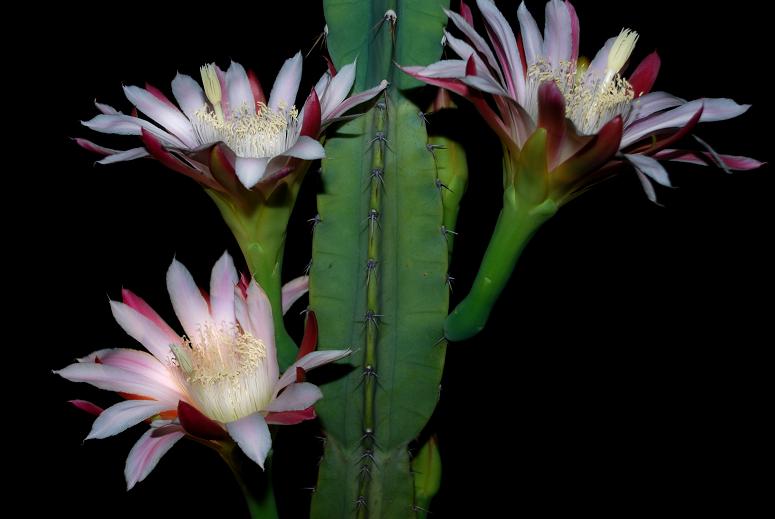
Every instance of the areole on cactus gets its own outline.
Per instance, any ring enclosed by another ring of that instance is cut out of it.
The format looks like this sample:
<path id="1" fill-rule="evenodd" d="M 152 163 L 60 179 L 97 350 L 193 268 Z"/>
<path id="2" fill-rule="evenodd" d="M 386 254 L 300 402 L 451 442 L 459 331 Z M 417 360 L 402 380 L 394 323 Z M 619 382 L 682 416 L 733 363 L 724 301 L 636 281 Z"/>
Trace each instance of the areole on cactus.
<path id="1" fill-rule="evenodd" d="M 762 164 L 753 159 L 718 154 L 701 140 L 698 151 L 678 147 L 699 123 L 741 116 L 748 108 L 729 99 L 684 100 L 654 89 L 661 62 L 653 51 L 628 75 L 626 66 L 637 51 L 638 33 L 624 28 L 589 60 L 581 55 L 579 18 L 570 1 L 548 0 L 543 32 L 523 2 L 510 20 L 490 0 L 476 0 L 476 12 L 463 1 L 450 10 L 449 0 L 322 0 L 327 24 L 323 35 L 329 67 L 304 100 L 296 105 L 303 60 L 300 53 L 284 62 L 268 98 L 253 72 L 234 62 L 224 71 L 212 62 L 201 67 L 199 80 L 178 73 L 170 88 L 177 105 L 156 87 L 125 86 L 123 91 L 135 108 L 131 116 L 97 103 L 102 114 L 83 124 L 98 132 L 140 136 L 142 145 L 122 152 L 76 138 L 78 145 L 103 156 L 102 164 L 150 158 L 200 183 L 219 209 L 246 260 L 251 276 L 239 276 L 228 253 L 213 268 L 209 292 L 198 289 L 186 268 L 174 260 L 166 277 L 171 300 L 185 335 L 172 330 L 143 300 L 127 290 L 111 307 L 117 322 L 149 351 L 102 349 L 57 372 L 64 377 L 116 392 L 123 400 L 105 410 L 85 400 L 72 401 L 78 407 L 97 416 L 88 438 L 103 438 L 145 422 L 149 427 L 129 454 L 125 473 L 129 488 L 146 477 L 165 453 L 183 437 L 214 448 L 240 477 L 243 462 L 269 469 L 272 425 L 291 425 L 319 417 L 325 436 L 325 448 L 312 498 L 311 518 L 425 518 L 441 482 L 441 455 L 430 421 L 438 401 L 448 341 L 464 341 L 481 330 L 531 236 L 563 206 L 606 178 L 634 170 L 650 200 L 656 200 L 656 185 L 671 186 L 663 161 L 716 165 L 728 171 L 752 169 Z M 494 172 L 478 171 L 469 179 L 465 149 L 443 126 L 458 124 L 455 103 L 470 102 L 492 131 L 502 150 L 502 208 L 471 290 L 450 314 L 451 262 L 458 212 L 468 184 Z M 317 197 L 309 276 L 281 284 L 286 228 L 307 170 L 316 159 L 321 161 L 321 191 Z M 306 332 L 299 348 L 285 330 L 282 315 L 310 287 Z M 253 501 L 244 482 L 252 517 L 277 518 L 271 488 Z M 336 360 L 342 369 L 319 388 L 305 380 L 306 371 Z"/>

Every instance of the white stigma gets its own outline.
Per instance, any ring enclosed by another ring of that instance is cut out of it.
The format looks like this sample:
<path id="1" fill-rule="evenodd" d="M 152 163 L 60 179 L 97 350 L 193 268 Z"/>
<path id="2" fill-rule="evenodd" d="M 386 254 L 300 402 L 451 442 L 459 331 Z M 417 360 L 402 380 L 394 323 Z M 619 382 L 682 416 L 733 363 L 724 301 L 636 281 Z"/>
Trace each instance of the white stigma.
<path id="1" fill-rule="evenodd" d="M 212 419 L 228 423 L 265 409 L 271 400 L 275 381 L 270 377 L 266 346 L 261 340 L 237 328 L 230 328 L 206 326 L 201 330 L 195 340 L 186 340 L 183 345 L 173 346 L 173 351 L 183 384 L 201 411 Z"/>
<path id="2" fill-rule="evenodd" d="M 295 106 L 280 106 L 276 111 L 263 104 L 259 104 L 258 109 L 254 106 L 232 107 L 232 111 L 226 119 L 218 114 L 219 107 L 212 111 L 205 109 L 198 111 L 192 121 L 194 128 L 202 143 L 224 142 L 240 157 L 262 158 L 280 155 L 296 142 L 299 133 L 298 112 Z"/>
<path id="3" fill-rule="evenodd" d="M 622 29 L 613 44 L 608 55 L 607 68 L 607 73 L 613 75 L 618 73 L 624 66 L 628 60 L 639 38 L 638 32 L 627 29 Z"/>
<path id="4" fill-rule="evenodd" d="M 222 95 L 220 81 L 217 74 L 216 68 L 214 64 L 208 64 L 200 67 L 200 72 L 202 79 L 203 87 L 207 98 L 213 106 L 217 119 L 223 122 L 223 113 L 221 103 Z"/>

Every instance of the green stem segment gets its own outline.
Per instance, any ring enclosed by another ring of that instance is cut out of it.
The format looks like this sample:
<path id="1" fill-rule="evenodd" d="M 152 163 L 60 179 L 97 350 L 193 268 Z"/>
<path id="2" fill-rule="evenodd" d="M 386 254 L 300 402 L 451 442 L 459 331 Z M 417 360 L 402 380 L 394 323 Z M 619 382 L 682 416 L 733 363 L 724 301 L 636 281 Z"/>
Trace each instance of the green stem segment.
<path id="1" fill-rule="evenodd" d="M 556 212 L 557 206 L 553 201 L 548 200 L 536 206 L 530 206 L 517 200 L 513 187 L 508 187 L 504 195 L 504 204 L 479 270 L 469 294 L 457 306 L 445 321 L 445 338 L 454 341 L 460 341 L 472 337 L 483 329 L 493 307 L 508 281 L 524 248 L 540 226 Z"/>
<path id="2" fill-rule="evenodd" d="M 242 491 L 252 519 L 278 519 L 279 515 L 277 510 L 272 483 L 271 456 L 266 459 L 264 472 L 256 464 L 246 457 L 238 447 L 232 444 L 218 449 L 219 453 L 230 468 Z"/>

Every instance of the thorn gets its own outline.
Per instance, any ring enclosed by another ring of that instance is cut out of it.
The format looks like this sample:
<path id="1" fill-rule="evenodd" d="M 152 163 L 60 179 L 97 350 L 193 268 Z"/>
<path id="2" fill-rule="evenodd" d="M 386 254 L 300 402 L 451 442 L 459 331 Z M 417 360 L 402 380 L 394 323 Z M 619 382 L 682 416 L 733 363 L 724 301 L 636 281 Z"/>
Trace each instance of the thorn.
<path id="1" fill-rule="evenodd" d="M 446 190 L 452 193 L 453 191 L 438 178 L 436 178 L 435 181 L 435 185 L 436 187 L 439 191 Z"/>
<path id="2" fill-rule="evenodd" d="M 453 292 L 453 283 L 455 279 L 455 278 L 448 273 L 446 275 L 446 279 L 445 284 L 447 285 L 450 292 Z"/>
<path id="3" fill-rule="evenodd" d="M 444 225 L 440 226 L 440 231 L 445 240 L 448 240 L 448 235 L 450 234 L 455 235 L 459 234 L 458 233 L 449 229 Z"/>
<path id="4" fill-rule="evenodd" d="M 379 222 L 380 212 L 376 209 L 370 209 L 368 214 L 367 219 L 370 223 L 369 224 L 370 228 L 370 232 L 374 233 L 374 222 L 381 228 Z"/>
<path id="5" fill-rule="evenodd" d="M 307 222 L 311 224 L 312 228 L 313 232 L 314 231 L 318 224 L 322 222 L 322 221 L 319 214 L 317 214 L 312 218 L 308 219 Z"/>
<path id="6" fill-rule="evenodd" d="M 323 436 L 317 436 L 313 437 L 321 441 L 324 447 L 325 446 L 327 442 L 327 437 Z"/>
<path id="7" fill-rule="evenodd" d="M 313 50 L 320 44 L 321 48 L 327 45 L 328 25 L 326 24 L 322 32 L 317 37 L 313 43 L 310 49 L 305 56 L 305 59 L 309 57 Z"/>
<path id="8" fill-rule="evenodd" d="M 299 312 L 299 315 L 304 316 L 306 316 L 311 310 L 312 309 L 308 306 Z"/>
<path id="9" fill-rule="evenodd" d="M 376 259 L 369 258 L 367 262 L 366 267 L 366 282 L 368 283 L 370 282 L 372 273 L 376 273 L 376 270 L 378 262 Z"/>
<path id="10" fill-rule="evenodd" d="M 426 112 L 418 111 L 418 116 L 422 124 L 426 126 L 430 124 L 428 118 L 427 120 L 427 115 L 428 115 L 433 112 Z"/>
<path id="11" fill-rule="evenodd" d="M 433 513 L 415 504 L 411 506 L 411 510 L 415 512 L 421 511 L 426 513 L 429 514 Z"/>
<path id="12" fill-rule="evenodd" d="M 359 462 L 363 460 L 365 458 L 369 460 L 373 463 L 377 463 L 374 457 L 374 453 L 373 449 L 366 449 L 360 457 L 358 461 Z"/>
<path id="13" fill-rule="evenodd" d="M 312 267 L 312 259 L 311 259 L 304 269 L 305 275 L 309 275 L 310 271 Z"/>
<path id="14" fill-rule="evenodd" d="M 370 177 L 372 180 L 376 178 L 382 185 L 384 190 L 384 169 L 382 168 L 373 168 L 370 173 Z"/>
<path id="15" fill-rule="evenodd" d="M 429 143 L 427 144 L 426 145 L 426 149 L 433 154 L 435 158 L 435 150 L 440 149 L 446 150 L 447 149 L 445 145 L 435 144 Z"/>
<path id="16" fill-rule="evenodd" d="M 356 510 L 358 510 L 361 508 L 367 508 L 367 501 L 365 496 L 361 495 L 357 497 L 356 504 Z"/>
<path id="17" fill-rule="evenodd" d="M 359 471 L 359 478 L 362 479 L 371 478 L 371 471 L 369 466 L 364 464 L 365 465 L 362 465 Z"/>
<path id="18" fill-rule="evenodd" d="M 313 494 L 316 493 L 316 487 L 303 487 L 302 490 L 306 490 Z"/>
<path id="19" fill-rule="evenodd" d="M 392 150 L 390 147 L 385 134 L 383 131 L 377 131 L 374 138 L 369 141 L 369 149 L 375 142 L 379 142 L 383 143 L 386 148 Z"/>
<path id="20" fill-rule="evenodd" d="M 377 102 L 375 106 L 378 110 L 383 111 L 386 109 L 386 104 L 384 100 L 381 100 Z"/>
<path id="21" fill-rule="evenodd" d="M 371 310 L 368 310 L 364 316 L 364 320 L 363 322 L 367 323 L 372 324 L 376 327 L 378 327 L 380 318 L 383 317 L 383 314 L 378 314 Z"/>
<path id="22" fill-rule="evenodd" d="M 446 337 L 444 336 L 441 337 L 441 338 L 436 341 L 433 345 L 434 346 L 436 346 L 442 343 L 444 343 L 448 341 Z"/>
<path id="23" fill-rule="evenodd" d="M 369 377 L 371 377 L 378 378 L 378 374 L 373 366 L 369 364 L 369 365 L 365 366 L 365 367 L 362 374 L 362 378 Z"/>

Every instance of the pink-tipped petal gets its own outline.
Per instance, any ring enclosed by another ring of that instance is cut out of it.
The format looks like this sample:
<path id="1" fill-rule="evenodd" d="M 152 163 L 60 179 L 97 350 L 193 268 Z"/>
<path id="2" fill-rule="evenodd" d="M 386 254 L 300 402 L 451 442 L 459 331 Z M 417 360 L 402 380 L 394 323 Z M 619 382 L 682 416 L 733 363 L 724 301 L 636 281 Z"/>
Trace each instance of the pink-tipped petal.
<path id="1" fill-rule="evenodd" d="M 94 362 L 123 369 L 149 379 L 175 392 L 180 393 L 181 389 L 177 381 L 168 368 L 169 363 L 164 364 L 146 352 L 127 348 L 102 349 L 88 356 L 77 360 L 81 362 Z M 173 338 L 170 343 L 176 342 Z"/>
<path id="2" fill-rule="evenodd" d="M 269 159 L 265 157 L 257 158 L 237 157 L 235 161 L 235 171 L 237 176 L 244 187 L 248 189 L 253 187 L 264 178 L 266 167 Z"/>
<path id="3" fill-rule="evenodd" d="M 425 67 L 413 66 L 404 67 L 398 66 L 402 71 L 415 78 L 430 85 L 441 87 L 464 97 L 468 98 L 472 95 L 471 90 L 467 85 L 463 84 L 461 80 L 457 79 L 444 79 L 430 78 L 422 74 Z"/>
<path id="4" fill-rule="evenodd" d="M 109 155 L 95 163 L 105 165 L 120 162 L 133 160 L 150 156 L 147 149 L 143 147 L 138 147 Z"/>
<path id="5" fill-rule="evenodd" d="M 210 305 L 212 317 L 217 326 L 225 326 L 227 330 L 233 327 L 235 323 L 235 302 L 234 289 L 238 282 L 238 275 L 232 257 L 226 252 L 223 253 L 212 269 L 210 289 Z"/>
<path id="6" fill-rule="evenodd" d="M 255 102 L 250 82 L 247 73 L 241 64 L 232 61 L 224 76 L 226 81 L 229 105 L 233 113 L 238 113 L 244 109 L 251 111 L 255 109 Z"/>
<path id="7" fill-rule="evenodd" d="M 580 41 L 580 23 L 575 8 L 568 0 L 565 0 L 565 4 L 568 11 L 571 23 L 571 38 L 572 42 L 571 55 L 571 61 L 575 63 L 578 58 Z"/>
<path id="8" fill-rule="evenodd" d="M 102 114 L 109 115 L 118 115 L 122 113 L 109 105 L 97 102 L 95 98 L 94 103 L 96 107 Z"/>
<path id="9" fill-rule="evenodd" d="M 459 7 L 460 14 L 467 23 L 472 26 L 474 24 L 472 11 L 465 1 L 461 0 Z"/>
<path id="10" fill-rule="evenodd" d="M 630 127 L 633 123 L 664 110 L 685 104 L 686 101 L 665 92 L 650 92 L 633 101 L 633 108 L 626 120 L 626 127 Z"/>
<path id="11" fill-rule="evenodd" d="M 702 106 L 703 110 L 700 122 L 711 122 L 724 120 L 736 117 L 746 112 L 751 105 L 740 105 L 730 99 L 719 98 L 721 99 L 698 99 L 682 105 L 676 108 L 638 121 L 631 125 L 625 130 L 622 142 L 622 148 L 632 144 L 651 134 L 664 129 L 684 127 Z"/>
<path id="12" fill-rule="evenodd" d="M 300 411 L 270 412 L 265 418 L 268 424 L 279 425 L 294 425 L 308 420 L 312 420 L 317 417 L 313 406 Z"/>
<path id="13" fill-rule="evenodd" d="M 168 330 L 160 328 L 152 321 L 126 304 L 111 300 L 110 305 L 113 316 L 118 324 L 123 328 L 125 332 L 144 346 L 158 361 L 165 362 L 169 359 L 170 351 L 169 344 L 180 342 L 180 337 L 175 334 L 170 334 Z"/>
<path id="14" fill-rule="evenodd" d="M 94 363 L 75 363 L 53 373 L 55 373 L 73 382 L 83 382 L 88 383 L 100 389 L 122 393 L 140 395 L 158 400 L 165 403 L 176 403 L 179 398 L 179 393 L 168 388 L 145 376 L 112 366 Z"/>
<path id="15" fill-rule="evenodd" d="M 282 105 L 287 109 L 294 105 L 297 92 L 301 77 L 302 69 L 302 60 L 301 53 L 299 52 L 292 58 L 286 60 L 278 74 L 271 92 L 268 105 L 272 110 L 276 110 Z"/>
<path id="16" fill-rule="evenodd" d="M 531 66 L 542 58 L 543 54 L 543 38 L 535 20 L 525 5 L 524 0 L 520 5 L 517 11 L 525 56 L 528 66 Z"/>
<path id="17" fill-rule="evenodd" d="M 150 154 L 152 156 L 166 167 L 172 170 L 185 175 L 202 184 L 217 191 L 223 191 L 223 188 L 209 176 L 205 175 L 202 171 L 195 169 L 190 163 L 185 163 L 165 149 L 159 139 L 150 132 L 141 129 L 141 138 L 143 143 Z"/>
<path id="18" fill-rule="evenodd" d="M 227 423 L 226 427 L 229 433 L 232 438 L 246 455 L 263 469 L 266 458 L 271 448 L 271 436 L 266 422 L 260 411 L 233 422 Z"/>
<path id="19" fill-rule="evenodd" d="M 177 405 L 178 418 L 185 431 L 194 436 L 207 440 L 224 440 L 227 436 L 226 432 L 221 425 L 209 418 L 194 407 L 181 399 Z"/>
<path id="20" fill-rule="evenodd" d="M 123 152 L 123 150 L 117 150 L 109 148 L 104 147 L 96 144 L 86 139 L 80 138 L 73 138 L 77 145 L 93 153 L 105 156 L 117 154 Z"/>
<path id="21" fill-rule="evenodd" d="M 166 333 L 172 338 L 176 338 L 179 336 L 148 303 L 143 299 L 128 289 L 122 287 L 122 302 L 135 310 L 154 323 L 161 330 Z"/>
<path id="22" fill-rule="evenodd" d="M 266 97 L 261 84 L 257 77 L 255 73 L 252 69 L 248 69 L 247 74 L 253 96 L 256 106 L 256 112 L 262 104 L 266 104 Z"/>
<path id="23" fill-rule="evenodd" d="M 305 136 L 300 136 L 294 145 L 285 151 L 281 155 L 299 158 L 305 160 L 314 160 L 326 157 L 325 156 L 325 151 L 320 142 L 313 138 Z"/>
<path id="24" fill-rule="evenodd" d="M 81 410 L 95 416 L 99 416 L 103 412 L 103 408 L 91 402 L 84 400 L 77 399 L 73 400 L 69 400 L 68 403 Z"/>
<path id="25" fill-rule="evenodd" d="M 639 97 L 650 92 L 655 82 L 658 75 L 661 63 L 658 53 L 654 51 L 641 61 L 630 77 L 629 82 L 632 87 L 636 97 Z"/>
<path id="26" fill-rule="evenodd" d="M 272 400 L 266 410 L 272 412 L 295 411 L 306 409 L 323 397 L 321 390 L 316 386 L 306 382 L 300 383 L 293 383 L 287 386 L 279 396 Z"/>
<path id="27" fill-rule="evenodd" d="M 160 100 L 150 92 L 144 89 L 134 86 L 125 86 L 124 91 L 126 96 L 130 102 L 137 107 L 139 111 L 143 113 L 158 123 L 181 140 L 187 147 L 192 148 L 197 146 L 199 142 L 189 119 L 173 105 L 164 102 Z"/>
<path id="28" fill-rule="evenodd" d="M 204 109 L 207 105 L 207 101 L 203 90 L 199 83 L 190 76 L 178 73 L 173 80 L 171 84 L 172 91 L 175 98 L 184 114 L 191 120 L 196 119 L 196 112 Z"/>
<path id="29" fill-rule="evenodd" d="M 472 25 L 467 22 L 463 17 L 452 11 L 445 9 L 445 13 L 453 23 L 469 41 L 471 44 L 484 59 L 493 70 L 500 72 L 500 67 L 498 61 L 487 43 L 481 35 L 479 35 Z"/>
<path id="30" fill-rule="evenodd" d="M 169 450 L 175 443 L 186 435 L 181 432 L 175 432 L 159 437 L 152 436 L 154 429 L 150 429 L 143 434 L 130 451 L 127 459 L 124 473 L 127 484 L 127 490 L 133 488 L 135 484 L 145 479 L 155 467 L 159 461 Z"/>
<path id="31" fill-rule="evenodd" d="M 282 286 L 282 299 L 283 313 L 285 314 L 296 301 L 305 294 L 306 294 L 309 289 L 309 276 L 301 276 L 294 279 Z"/>
<path id="32" fill-rule="evenodd" d="M 171 108 L 178 111 L 178 107 L 159 89 L 146 81 L 145 85 L 145 89 L 159 101 Z"/>
<path id="33" fill-rule="evenodd" d="M 715 158 L 708 152 L 700 152 L 692 150 L 687 150 L 665 149 L 654 155 L 657 159 L 700 165 L 716 165 Z M 738 171 L 752 170 L 761 167 L 764 163 L 749 157 L 729 155 L 716 154 L 727 168 Z"/>
<path id="34" fill-rule="evenodd" d="M 351 89 L 355 79 L 356 67 L 356 60 L 341 68 L 337 74 L 332 78 L 324 94 L 320 99 L 322 117 L 327 118 L 346 98 Z"/>
<path id="35" fill-rule="evenodd" d="M 271 304 L 265 292 L 255 280 L 252 279 L 248 287 L 247 304 L 250 322 L 254 331 L 254 336 L 263 342 L 266 348 L 268 371 L 270 379 L 276 379 L 279 375 L 279 368 L 277 363 L 276 350 L 274 335 L 274 325 Z"/>
<path id="36" fill-rule="evenodd" d="M 125 400 L 114 405 L 104 410 L 97 418 L 94 422 L 91 430 L 85 439 L 100 439 L 115 435 L 149 418 L 169 409 L 169 404 L 159 402 L 152 400 Z"/>
<path id="37" fill-rule="evenodd" d="M 561 0 L 550 0 L 546 5 L 545 11 L 544 54 L 550 64 L 555 68 L 560 67 L 563 62 L 569 62 L 571 58 L 573 47 L 572 35 L 573 28 L 570 13 L 565 3 Z"/>
<path id="38" fill-rule="evenodd" d="M 276 384 L 274 390 L 276 394 L 283 388 L 294 381 L 296 376 L 296 368 L 300 367 L 307 371 L 325 364 L 334 362 L 350 355 L 353 351 L 349 350 L 333 350 L 315 351 L 308 354 L 298 360 L 286 370 Z"/>
<path id="39" fill-rule="evenodd" d="M 174 310 L 188 337 L 194 340 L 198 337 L 202 328 L 213 325 L 208 305 L 187 268 L 176 259 L 173 259 L 166 276 L 167 287 Z"/>
<path id="40" fill-rule="evenodd" d="M 300 136 L 307 136 L 313 138 L 317 138 L 320 132 L 322 119 L 321 107 L 316 89 L 313 89 L 305 102 L 302 112 L 302 126 L 300 132 Z"/>

